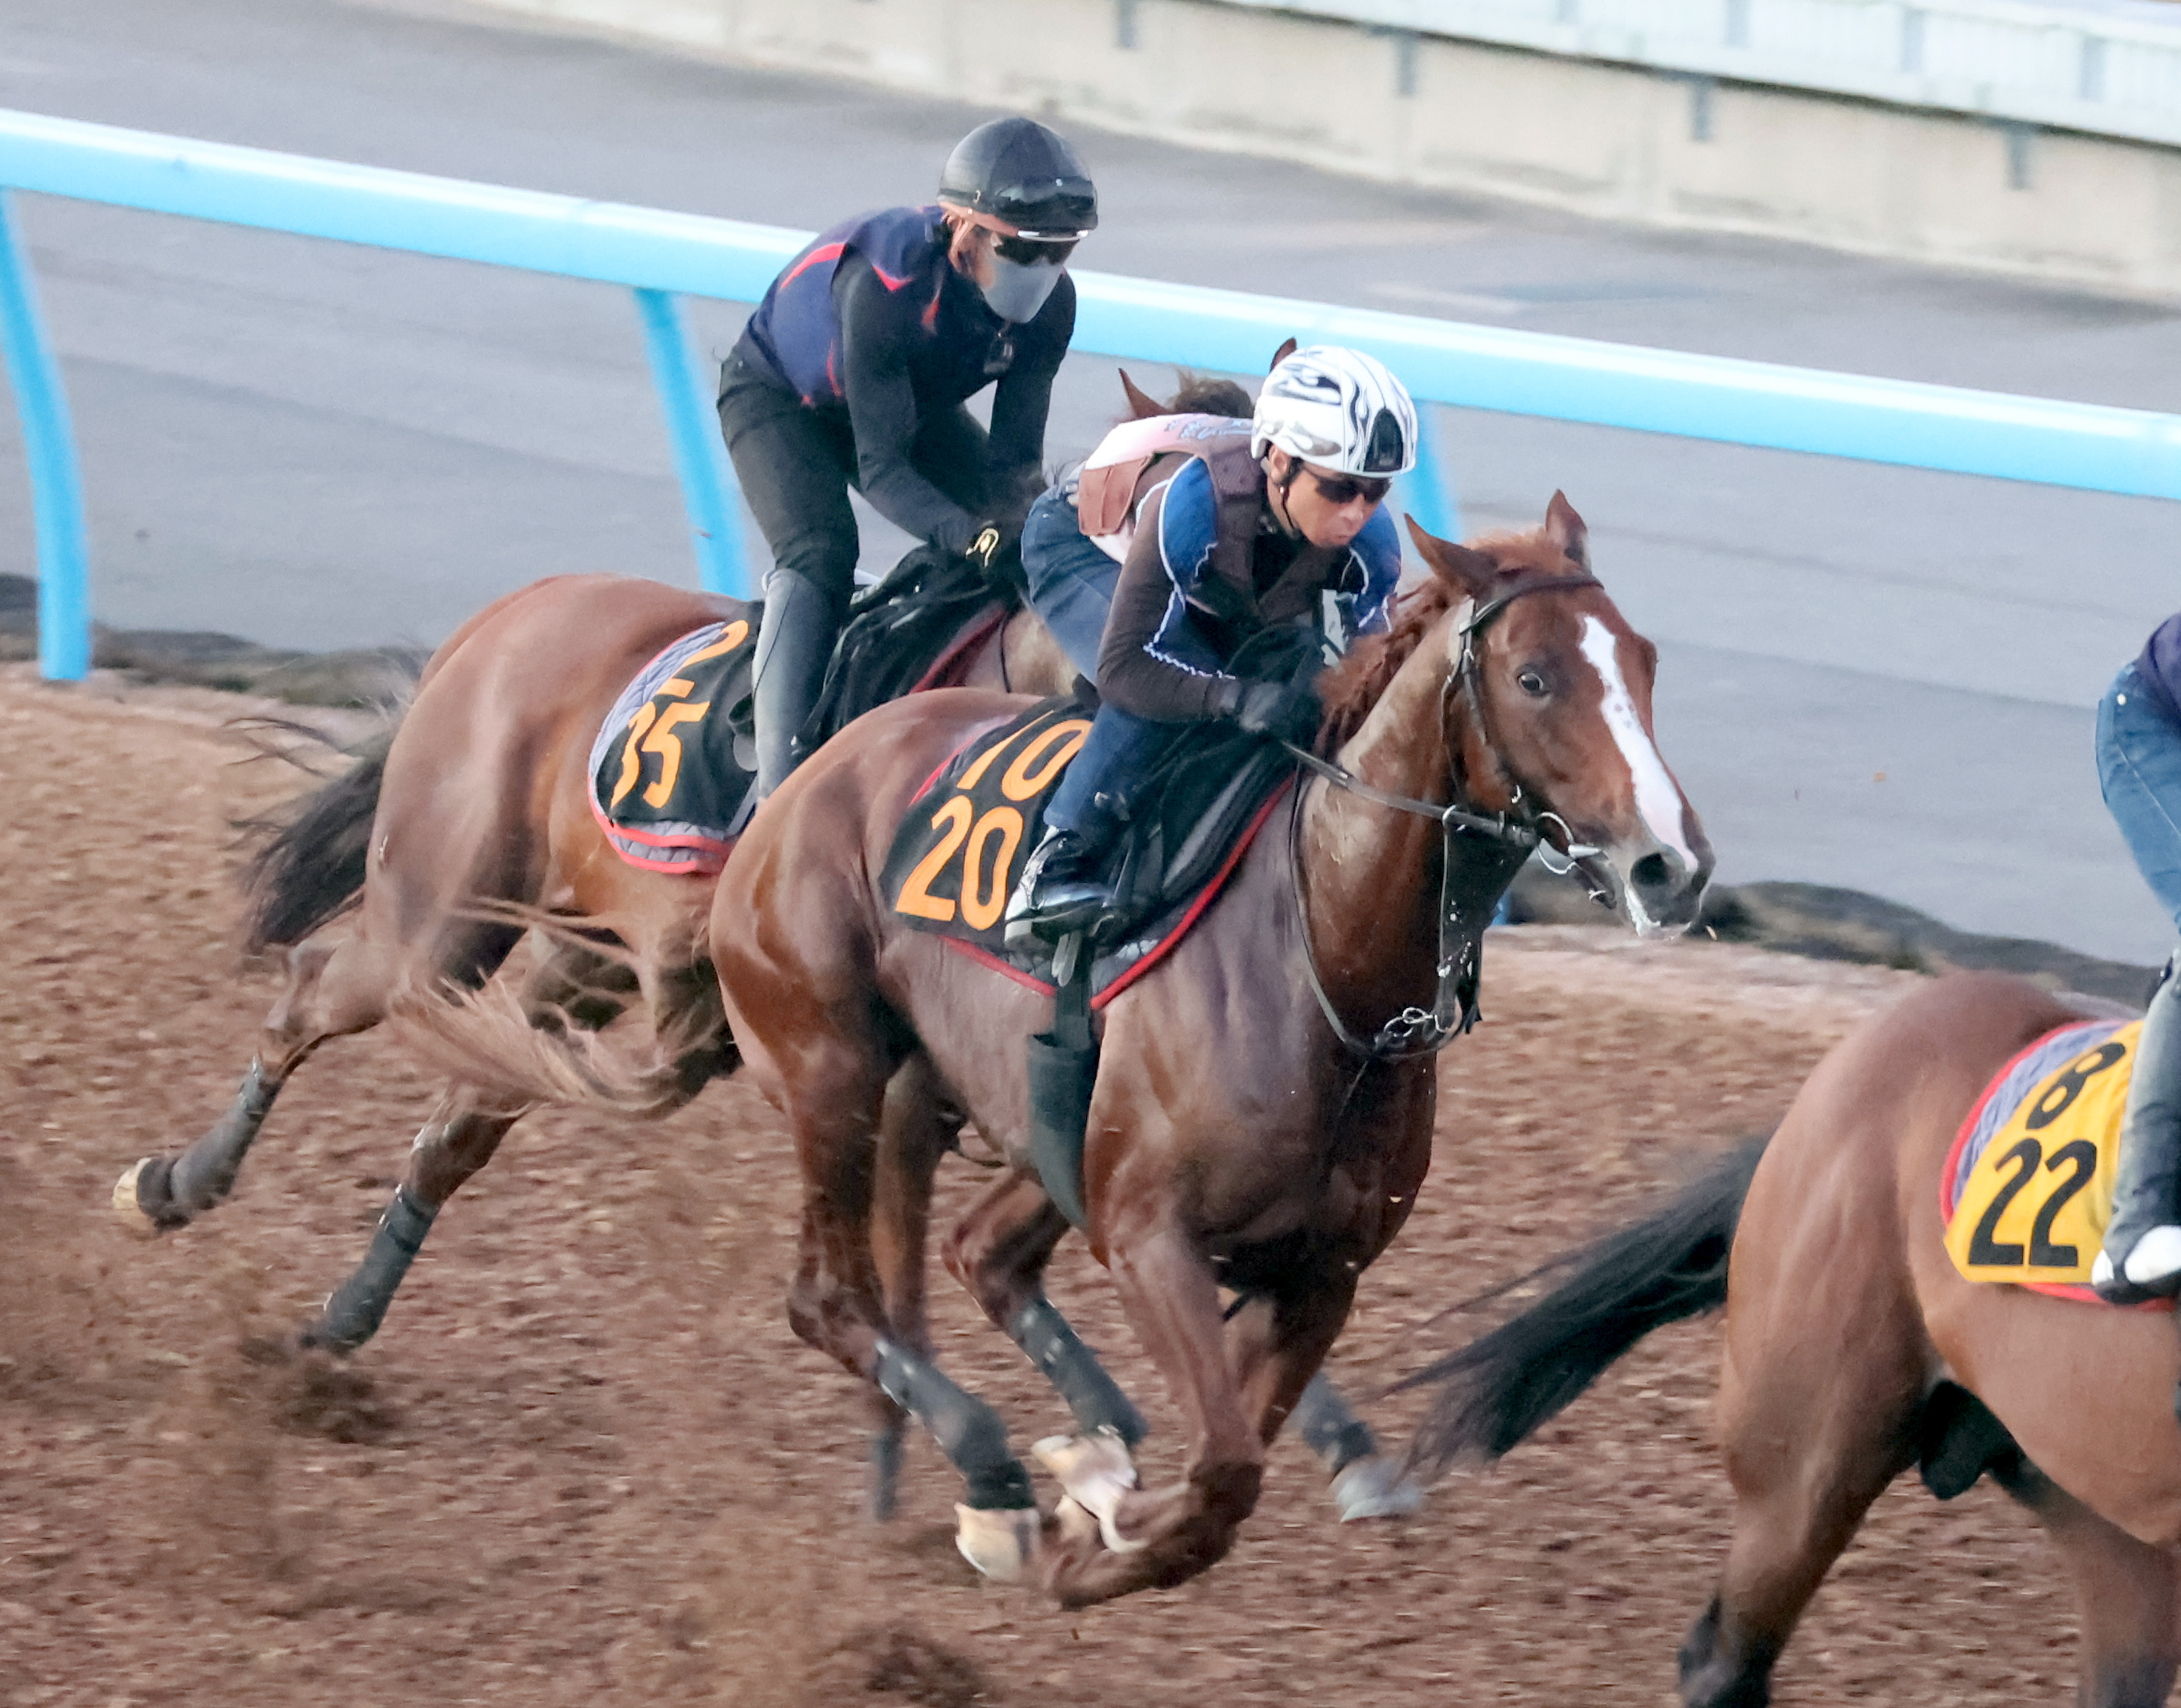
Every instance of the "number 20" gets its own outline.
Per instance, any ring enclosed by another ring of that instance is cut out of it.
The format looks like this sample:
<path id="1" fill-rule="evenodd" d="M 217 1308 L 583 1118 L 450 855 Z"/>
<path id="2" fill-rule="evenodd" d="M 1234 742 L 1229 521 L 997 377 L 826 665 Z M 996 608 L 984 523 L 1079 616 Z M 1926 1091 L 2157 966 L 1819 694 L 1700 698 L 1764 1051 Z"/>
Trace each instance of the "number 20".
<path id="1" fill-rule="evenodd" d="M 1023 815 L 1012 806 L 994 806 L 972 824 L 974 809 L 968 798 L 958 795 L 946 801 L 930 821 L 932 829 L 945 831 L 940 841 L 908 876 L 895 906 L 898 913 L 946 923 L 956 917 L 956 901 L 930 893 L 930 887 L 966 843 L 959 882 L 960 911 L 964 920 L 976 931 L 988 930 L 999 920 L 1005 904 L 1011 867 L 1025 829 Z M 986 883 L 986 850 L 996 838 L 1000 846 L 990 863 L 989 883 Z"/>

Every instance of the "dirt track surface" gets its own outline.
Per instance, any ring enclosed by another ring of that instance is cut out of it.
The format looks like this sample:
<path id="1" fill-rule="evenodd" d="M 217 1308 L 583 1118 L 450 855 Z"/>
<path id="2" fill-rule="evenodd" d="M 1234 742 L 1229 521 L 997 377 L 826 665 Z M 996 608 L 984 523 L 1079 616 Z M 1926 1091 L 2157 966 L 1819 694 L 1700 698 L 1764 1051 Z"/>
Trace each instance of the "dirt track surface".
<path id="1" fill-rule="evenodd" d="M 120 1168 L 200 1132 L 231 1095 L 273 985 L 235 968 L 226 816 L 293 787 L 273 766 L 240 766 L 217 726 L 238 701 L 190 691 L 44 688 L 18 669 L 0 681 L 0 1178 L 9 1213 L 0 1274 L 0 1703 L 969 1705 L 1631 1703 L 1670 1700 L 1676 1645 L 1707 1597 L 1726 1534 L 1725 1485 L 1705 1441 L 1715 1331 L 1702 1323 L 1659 1335 L 1496 1473 L 1452 1475 L 1416 1521 L 1341 1527 L 1301 1446 L 1277 1446 L 1266 1497 L 1230 1559 L 1197 1583 L 1074 1616 L 975 1578 L 952 1547 L 952 1478 L 928 1440 L 913 1443 L 903 1517 L 880 1529 L 860 1517 L 864 1409 L 848 1379 L 792 1339 L 783 1316 L 794 1199 L 781 1124 L 746 1087 L 731 1083 L 654 1126 L 555 1113 L 527 1122 L 442 1218 L 379 1338 L 347 1366 L 251 1363 L 245 1343 L 292 1327 L 359 1257 L 435 1088 L 377 1036 L 329 1046 L 285 1093 L 232 1201 L 197 1225 L 153 1244 L 124 1235 L 105 1206 Z M 1466 1329 L 1436 1312 L 1605 1225 L 1717 1146 L 1770 1125 L 1825 1046 L 1913 978 L 1697 943 L 1652 950 L 1609 931 L 1543 928 L 1499 934 L 1488 955 L 1486 1026 L 1446 1055 L 1434 1174 L 1397 1249 L 1371 1273 L 1333 1369 L 1359 1396 L 1416 1368 Z M 1988 1486 L 1941 1508 L 1910 1479 L 1895 1489 L 1820 1595 L 1777 1677 L 1781 1703 L 2061 1702 L 2072 1689 L 2073 1615 L 2032 1528 Z M 1019 1446 L 1066 1422 L 1058 1402 L 941 1275 L 934 1291 L 941 1358 L 1008 1416 Z M 1072 1245 L 1056 1260 L 1054 1295 L 1151 1415 L 1146 1482 L 1173 1474 L 1179 1424 L 1092 1264 Z M 1397 1442 L 1415 1407 L 1406 1394 L 1367 1407 Z M 981 1177 L 950 1163 L 945 1190 L 959 1203 Z"/>

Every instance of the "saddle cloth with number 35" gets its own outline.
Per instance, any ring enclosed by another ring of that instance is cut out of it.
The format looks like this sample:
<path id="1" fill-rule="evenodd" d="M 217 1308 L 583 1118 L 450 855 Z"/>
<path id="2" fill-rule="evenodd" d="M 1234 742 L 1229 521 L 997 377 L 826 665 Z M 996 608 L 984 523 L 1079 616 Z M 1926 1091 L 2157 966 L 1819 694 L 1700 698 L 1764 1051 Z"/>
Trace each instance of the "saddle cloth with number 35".
<path id="1" fill-rule="evenodd" d="M 682 637 L 654 657 L 623 691 L 602 725 L 589 756 L 592 813 L 617 853 L 637 866 L 675 874 L 708 876 L 721 869 L 731 845 L 728 832 L 754 778 L 737 752 L 737 724 L 745 727 L 751 690 L 754 609 L 750 618 L 707 625 Z"/>
<path id="2" fill-rule="evenodd" d="M 2101 1303 L 2087 1285 L 2111 1212 L 2117 1169 L 2119 1131 L 2140 1023 L 2098 1020 L 2063 1025 L 2021 1051 L 1991 1081 L 1956 1138 L 1941 1173 L 1941 1201 L 1949 1253 L 1959 1272 L 1970 1281 L 2009 1283 L 2084 1302 Z"/>

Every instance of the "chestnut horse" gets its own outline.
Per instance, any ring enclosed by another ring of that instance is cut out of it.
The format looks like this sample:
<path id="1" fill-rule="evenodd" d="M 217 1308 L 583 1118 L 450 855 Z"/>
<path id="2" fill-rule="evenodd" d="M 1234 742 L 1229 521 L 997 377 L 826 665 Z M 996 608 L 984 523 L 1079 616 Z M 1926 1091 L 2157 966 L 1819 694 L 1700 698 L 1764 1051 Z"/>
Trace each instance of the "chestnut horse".
<path id="1" fill-rule="evenodd" d="M 657 1035 L 682 1042 L 654 1108 L 675 1108 L 737 1061 L 721 1016 L 706 940 L 713 877 L 643 870 L 616 856 L 591 810 L 589 754 L 599 729 L 623 688 L 660 650 L 698 627 L 749 616 L 743 602 L 632 578 L 599 575 L 549 578 L 505 596 L 470 619 L 433 655 L 385 743 L 322 789 L 258 858 L 246 944 L 253 952 L 285 947 L 287 976 L 232 1107 L 208 1132 L 179 1153 L 142 1159 L 120 1176 L 113 1204 L 125 1223 L 149 1232 L 180 1227 L 224 1200 L 282 1086 L 321 1043 L 373 1028 L 402 1003 L 431 1003 L 448 987 L 475 988 L 492 976 L 526 931 L 522 912 L 580 917 L 581 931 L 554 934 L 519 998 L 546 1051 L 566 1026 L 595 1029 L 641 1004 Z M 457 1078 L 428 1119 L 367 1256 L 300 1338 L 344 1353 L 370 1339 L 437 1213 L 537 1098 L 510 1097 Z M 965 680 L 995 690 L 1064 692 L 1075 672 L 1035 616 L 1019 610 L 967 661 Z M 354 908 L 352 930 L 323 930 Z"/>
<path id="2" fill-rule="evenodd" d="M 1441 964 L 1441 880 L 1455 821 L 1560 831 L 1602 894 L 1646 931 L 1683 929 L 1694 917 L 1712 857 L 1698 821 L 1653 744 L 1649 701 L 1655 658 L 1588 572 L 1582 522 L 1557 494 L 1543 528 L 1465 550 L 1410 528 L 1436 576 L 1407 598 L 1391 635 L 1363 643 L 1325 682 L 1341 786 L 1312 780 L 1294 797 L 1289 835 L 1259 836 L 1203 918 L 1165 959 L 1107 1007 L 1081 1181 L 1090 1246 L 1190 1423 L 1183 1479 L 1156 1492 L 1136 1489 L 1128 1403 L 1042 1294 L 1041 1270 L 1068 1226 L 1028 1161 L 1025 1040 L 1048 1021 L 1051 1000 L 901 925 L 875 887 L 894 833 L 925 781 L 966 741 L 1019 711 L 1021 703 L 966 691 L 928 694 L 879 709 L 829 744 L 766 804 L 721 878 L 710 940 L 727 1014 L 748 1069 L 790 1119 L 804 1185 L 800 1258 L 788 1305 L 794 1330 L 927 1425 L 966 1479 L 957 1539 L 971 1561 L 997 1577 L 1027 1576 L 1042 1548 L 1046 1587 L 1071 1606 L 1184 1580 L 1222 1558 L 1256 1501 L 1266 1451 L 1344 1323 L 1358 1277 L 1400 1230 L 1427 1169 L 1437 1079 L 1428 1052 L 1354 1052 L 1339 1034 L 1432 1000 Z M 934 1367 L 917 1296 L 930 1180 L 952 1107 L 966 1109 L 1009 1165 L 945 1243 L 947 1267 L 1068 1400 L 1084 1434 L 1039 1446 L 1069 1495 L 1043 1524 L 999 1418 Z M 925 1088 L 911 1108 L 897 1090 L 905 1074 Z M 1319 978 L 1327 1012 L 1304 994 Z"/>
<path id="3" fill-rule="evenodd" d="M 2083 1640 L 2077 1701 L 2099 1708 L 2155 1708 L 2167 1700 L 2181 1653 L 2181 1453 L 2173 1399 L 2181 1354 L 2170 1313 L 2096 1307 L 1960 1276 L 1942 1243 L 1940 1175 L 1957 1133 L 1992 1078 L 2026 1045 L 2083 1014 L 2018 977 L 1975 973 L 1934 981 L 1844 1039 L 1811 1074 L 1770 1141 L 1744 1146 L 1658 1212 L 1565 1258 L 1566 1277 L 1532 1307 L 1414 1379 L 1447 1383 L 1416 1442 L 1424 1461 L 1509 1451 L 1652 1328 L 1725 1303 L 1727 1316 L 1715 1426 L 1737 1506 L 1720 1586 L 1680 1650 L 1680 1696 L 1690 1708 L 1751 1708 L 1767 1700 L 1769 1673 L 1803 1609 L 1881 1490 L 1913 1465 L 1942 1499 L 1963 1491 L 1985 1470 L 2039 1519 L 2073 1575 Z"/>
<path id="4" fill-rule="evenodd" d="M 737 1062 L 720 1011 L 706 942 L 712 878 L 640 869 L 613 855 L 589 808 L 589 746 L 620 692 L 659 650 L 697 627 L 750 616 L 748 605 L 638 580 L 598 576 L 548 579 L 510 594 L 468 620 L 427 662 L 406 711 L 351 771 L 326 784 L 256 857 L 246 948 L 287 950 L 287 979 L 229 1112 L 183 1152 L 138 1161 L 116 1183 L 113 1209 L 133 1229 L 157 1233 L 184 1225 L 225 1199 L 283 1085 L 323 1042 L 373 1028 L 399 1005 L 431 1009 L 444 989 L 482 987 L 540 914 L 582 922 L 542 936 L 549 952 L 526 978 L 516 1006 L 533 1029 L 513 1069 L 496 1029 L 419 1036 L 456 1075 L 413 1145 L 406 1171 L 363 1258 L 297 1340 L 346 1355 L 373 1335 L 438 1213 L 530 1107 L 579 1090 L 580 1070 L 560 1070 L 568 1027 L 595 1031 L 636 1005 L 679 1051 L 643 1112 L 664 1114 Z M 1307 1431 L 1333 1477 L 1334 1499 L 1350 1519 L 1411 1512 L 1417 1496 L 1378 1456 L 1370 1432 L 1326 1382 L 1311 1391 Z M 954 667 L 966 686 L 1042 696 L 1067 691 L 1076 672 L 1038 616 L 1019 609 Z M 1237 384 L 1183 371 L 1177 395 L 1162 406 L 1121 375 L 1131 415 L 1249 412 L 1251 399 Z M 892 1507 L 898 1421 L 886 1419 L 876 1447 L 871 1502 L 881 1517 Z M 356 924 L 345 937 L 323 931 L 354 907 Z"/>

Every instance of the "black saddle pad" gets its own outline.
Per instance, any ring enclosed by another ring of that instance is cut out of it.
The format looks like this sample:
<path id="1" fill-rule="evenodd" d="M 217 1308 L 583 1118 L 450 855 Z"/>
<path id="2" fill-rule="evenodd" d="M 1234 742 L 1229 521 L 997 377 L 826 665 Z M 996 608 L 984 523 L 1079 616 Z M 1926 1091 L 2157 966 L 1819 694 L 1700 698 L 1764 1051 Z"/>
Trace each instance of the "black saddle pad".
<path id="1" fill-rule="evenodd" d="M 854 718 L 914 688 L 964 631 L 981 616 L 1004 616 L 1017 603 L 1011 589 L 995 584 L 970 561 L 927 545 L 909 551 L 885 578 L 858 595 L 829 666 L 817 704 L 797 743 L 805 757 Z"/>
<path id="2" fill-rule="evenodd" d="M 730 830 L 754 780 L 749 751 L 751 669 L 761 607 L 752 606 L 747 617 L 705 626 L 682 637 L 656 656 L 628 685 L 602 725 L 589 756 L 592 811 L 622 858 L 649 869 L 687 875 L 717 872 L 730 849 Z"/>
<path id="3" fill-rule="evenodd" d="M 1049 951 L 1013 954 L 1004 944 L 1002 916 L 1029 852 L 1042 835 L 1044 810 L 1090 728 L 1092 710 L 1077 699 L 1053 698 L 969 743 L 921 790 L 897 830 L 881 877 L 881 894 L 897 917 L 914 929 L 932 931 L 1026 981 L 1049 988 Z M 1147 969 L 1201 915 L 1269 813 L 1276 791 L 1293 775 L 1294 762 L 1275 743 L 1240 732 L 1225 721 L 1209 721 L 1173 743 L 1156 769 L 1136 784 L 1135 816 L 1109 859 L 1121 915 L 1096 949 L 1090 973 L 1095 1002 L 1111 998 L 1124 979 Z"/>

